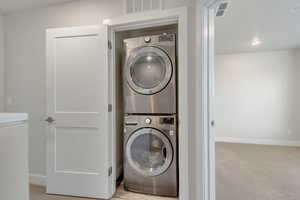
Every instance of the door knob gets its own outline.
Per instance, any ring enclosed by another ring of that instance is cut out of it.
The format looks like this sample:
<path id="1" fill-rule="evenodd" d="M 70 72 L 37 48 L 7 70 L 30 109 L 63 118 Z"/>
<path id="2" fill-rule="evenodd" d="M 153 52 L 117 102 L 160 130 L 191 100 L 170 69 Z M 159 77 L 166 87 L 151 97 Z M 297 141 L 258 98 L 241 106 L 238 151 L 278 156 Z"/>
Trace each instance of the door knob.
<path id="1" fill-rule="evenodd" d="M 52 117 L 48 117 L 45 121 L 49 123 L 53 123 L 55 121 Z"/>

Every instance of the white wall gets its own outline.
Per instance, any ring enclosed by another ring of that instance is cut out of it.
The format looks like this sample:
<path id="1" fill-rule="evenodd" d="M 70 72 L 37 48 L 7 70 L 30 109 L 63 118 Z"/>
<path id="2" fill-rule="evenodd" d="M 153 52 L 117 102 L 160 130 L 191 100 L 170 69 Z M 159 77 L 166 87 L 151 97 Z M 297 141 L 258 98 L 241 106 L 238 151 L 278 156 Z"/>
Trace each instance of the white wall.
<path id="1" fill-rule="evenodd" d="M 6 111 L 19 112 L 28 112 L 30 117 L 29 126 L 29 163 L 30 173 L 37 174 L 45 174 L 46 167 L 45 138 L 45 128 L 44 121 L 46 114 L 46 78 L 45 61 L 45 32 L 47 28 L 52 28 L 70 26 L 88 25 L 101 23 L 104 18 L 112 17 L 120 15 L 123 11 L 123 7 L 119 0 L 102 1 L 96 0 L 92 1 L 88 0 L 83 0 L 50 7 L 42 9 L 33 10 L 12 14 L 5 17 L 6 65 L 5 75 L 6 77 L 6 98 L 12 98 L 12 105 L 6 105 Z"/>
<path id="2" fill-rule="evenodd" d="M 293 51 L 293 52 L 295 64 L 296 70 L 295 68 L 295 73 L 293 74 L 294 84 L 294 91 L 292 95 L 293 102 L 292 105 L 292 111 L 291 122 L 294 126 L 292 127 L 294 127 L 292 131 L 293 139 L 296 138 L 294 139 L 300 140 L 300 125 L 299 121 L 300 117 L 300 48 Z"/>
<path id="3" fill-rule="evenodd" d="M 297 52 L 293 50 L 251 53 L 218 55 L 216 59 L 216 137 L 223 137 L 277 140 L 300 140 L 300 135 L 299 116 L 296 112 L 300 107 L 299 101 L 300 93 L 299 76 L 300 78 L 300 60 L 299 53 L 296 57 Z"/>
<path id="4" fill-rule="evenodd" d="M 196 135 L 197 137 L 196 126 L 197 123 L 196 118 L 195 106 L 197 99 L 195 98 L 196 84 L 196 68 L 197 70 L 196 61 L 196 42 L 195 44 L 196 36 L 196 9 L 194 5 L 193 7 L 189 8 L 188 13 L 189 17 L 188 24 L 189 35 L 188 36 L 188 43 L 189 47 L 188 51 L 188 58 L 189 62 L 188 71 L 188 77 L 189 82 L 188 87 L 188 92 L 189 100 L 188 98 L 189 110 L 189 116 L 188 114 L 189 120 L 189 132 L 182 134 L 186 134 L 189 140 L 189 166 L 188 164 L 189 170 L 189 199 L 197 199 L 196 194 L 201 186 L 196 184 L 197 178 L 196 173 L 199 169 L 196 164 L 196 160 L 199 156 L 198 152 L 195 151 L 197 143 L 196 142 Z"/>
<path id="5" fill-rule="evenodd" d="M 44 121 L 46 113 L 46 92 L 45 49 L 45 29 L 50 28 L 96 24 L 101 23 L 103 19 L 117 17 L 123 14 L 123 3 L 119 0 L 81 0 L 41 9 L 32 10 L 10 14 L 5 17 L 5 42 L 6 51 L 5 58 L 6 70 L 5 74 L 6 78 L 6 98 L 12 99 L 12 104 L 6 105 L 7 111 L 18 112 L 28 112 L 30 116 L 29 145 L 30 173 L 45 175 L 46 168 L 45 137 L 45 128 Z M 189 5 L 193 5 L 194 0 L 166 0 L 164 7 L 170 8 Z M 194 17 L 193 13 L 194 8 L 191 6 L 190 18 Z M 190 45 L 194 49 L 194 42 L 190 36 Z M 194 61 L 194 53 L 191 53 L 189 58 Z M 189 28 L 193 31 L 194 24 L 190 23 Z M 189 31 L 193 38 L 195 34 Z M 191 62 L 191 68 L 193 69 L 193 62 Z M 193 134 L 188 134 L 191 138 Z M 193 74 L 192 69 L 189 73 Z M 192 48 L 191 52 L 195 52 Z"/>
<path id="6" fill-rule="evenodd" d="M 0 112 L 3 112 L 4 110 L 4 41 L 3 34 L 4 36 L 3 23 L 3 17 L 0 12 Z"/>

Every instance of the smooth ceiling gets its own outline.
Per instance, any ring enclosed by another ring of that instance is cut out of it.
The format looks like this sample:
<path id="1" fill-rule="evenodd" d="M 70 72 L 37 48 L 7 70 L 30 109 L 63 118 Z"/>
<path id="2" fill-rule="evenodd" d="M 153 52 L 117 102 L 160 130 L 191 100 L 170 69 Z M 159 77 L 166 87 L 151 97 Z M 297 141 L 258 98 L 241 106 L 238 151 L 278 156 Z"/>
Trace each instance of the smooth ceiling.
<path id="1" fill-rule="evenodd" d="M 6 14 L 17 11 L 25 9 L 29 9 L 31 8 L 47 6 L 53 4 L 66 2 L 72 0 L 0 0 L 0 7 L 1 13 Z"/>
<path id="2" fill-rule="evenodd" d="M 300 8 L 300 0 L 231 0 L 230 6 L 226 12 L 225 16 L 216 19 L 216 48 L 218 53 L 231 53 L 255 51 L 272 50 L 287 49 L 300 47 L 300 9 L 295 9 L 296 7 Z M 258 37 L 262 41 L 261 45 L 254 47 L 250 45 L 254 37 Z"/>

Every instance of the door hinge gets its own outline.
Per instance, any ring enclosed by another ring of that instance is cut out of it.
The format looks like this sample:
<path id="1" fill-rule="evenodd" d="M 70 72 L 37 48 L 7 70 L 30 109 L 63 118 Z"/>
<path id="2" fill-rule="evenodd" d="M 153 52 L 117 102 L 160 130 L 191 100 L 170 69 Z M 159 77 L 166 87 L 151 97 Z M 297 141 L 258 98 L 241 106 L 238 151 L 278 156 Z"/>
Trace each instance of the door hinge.
<path id="1" fill-rule="evenodd" d="M 108 176 L 111 176 L 112 174 L 112 167 L 109 167 L 108 172 Z"/>
<path id="2" fill-rule="evenodd" d="M 112 49 L 112 45 L 111 40 L 108 40 L 108 49 Z"/>
<path id="3" fill-rule="evenodd" d="M 108 104 L 108 112 L 112 112 L 112 104 Z"/>
<path id="4" fill-rule="evenodd" d="M 214 127 L 215 127 L 215 120 L 212 120 L 211 122 L 211 126 Z"/>

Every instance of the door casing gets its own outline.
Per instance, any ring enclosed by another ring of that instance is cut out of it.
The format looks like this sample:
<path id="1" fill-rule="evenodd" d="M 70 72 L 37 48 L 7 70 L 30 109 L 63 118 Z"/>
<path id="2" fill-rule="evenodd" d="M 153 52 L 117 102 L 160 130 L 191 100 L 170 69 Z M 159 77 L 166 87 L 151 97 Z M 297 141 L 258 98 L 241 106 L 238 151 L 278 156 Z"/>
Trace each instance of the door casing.
<path id="1" fill-rule="evenodd" d="M 197 77 L 202 80 L 199 83 L 197 101 L 198 106 L 196 121 L 201 122 L 197 127 L 197 132 L 202 133 L 198 136 L 197 141 L 200 147 L 196 150 L 201 152 L 198 155 L 202 157 L 197 162 L 197 166 L 201 167 L 200 177 L 198 176 L 202 181 L 202 190 L 197 195 L 197 199 L 210 200 L 215 200 L 216 198 L 215 151 L 215 120 L 214 113 L 215 108 L 214 104 L 215 98 L 214 90 L 215 52 L 215 12 L 216 6 L 224 0 L 197 0 L 197 39 L 199 43 L 197 46 L 197 54 L 199 58 L 196 63 L 199 68 L 197 75 Z"/>
<path id="2" fill-rule="evenodd" d="M 116 34 L 121 31 L 125 31 L 166 25 L 177 24 L 178 26 L 178 71 L 178 111 L 179 125 L 178 129 L 179 133 L 179 200 L 190 200 L 189 190 L 191 181 L 189 179 L 189 139 L 188 135 L 189 131 L 188 124 L 189 126 L 188 99 L 188 68 L 189 64 L 188 59 L 188 15 L 186 7 L 179 8 L 159 11 L 153 11 L 140 14 L 136 14 L 128 15 L 124 17 L 116 19 L 107 19 L 102 22 L 109 26 L 109 39 L 111 42 L 111 46 L 114 47 L 115 45 Z M 113 176 L 116 177 L 116 169 L 117 165 L 116 160 L 116 134 L 117 128 L 116 119 L 117 113 L 116 103 L 118 100 L 115 95 L 116 89 L 116 73 L 117 65 L 115 62 L 116 53 L 114 48 L 112 48 L 109 56 L 110 74 L 110 101 L 112 105 L 111 125 L 112 131 L 112 137 L 113 145 L 112 143 L 113 161 Z M 115 184 L 113 188 L 117 188 Z"/>

